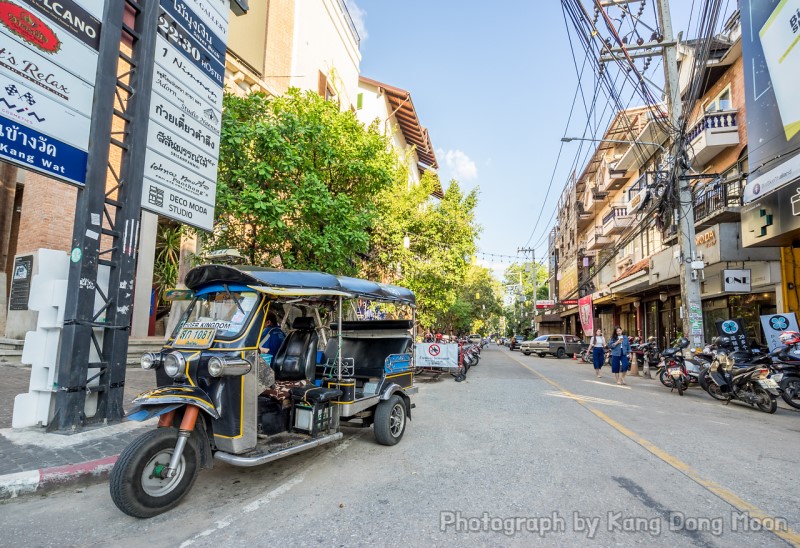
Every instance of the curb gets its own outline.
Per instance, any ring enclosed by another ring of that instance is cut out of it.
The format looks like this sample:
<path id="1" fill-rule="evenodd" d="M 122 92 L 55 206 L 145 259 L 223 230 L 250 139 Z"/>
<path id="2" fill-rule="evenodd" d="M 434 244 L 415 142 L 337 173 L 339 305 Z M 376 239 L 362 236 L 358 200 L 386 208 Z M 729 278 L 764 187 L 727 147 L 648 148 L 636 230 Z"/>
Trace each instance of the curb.
<path id="1" fill-rule="evenodd" d="M 119 455 L 107 457 L 74 465 L 60 466 L 11 474 L 0 476 L 0 500 L 6 500 L 38 492 L 46 492 L 57 488 L 84 483 L 96 483 L 106 479 Z"/>

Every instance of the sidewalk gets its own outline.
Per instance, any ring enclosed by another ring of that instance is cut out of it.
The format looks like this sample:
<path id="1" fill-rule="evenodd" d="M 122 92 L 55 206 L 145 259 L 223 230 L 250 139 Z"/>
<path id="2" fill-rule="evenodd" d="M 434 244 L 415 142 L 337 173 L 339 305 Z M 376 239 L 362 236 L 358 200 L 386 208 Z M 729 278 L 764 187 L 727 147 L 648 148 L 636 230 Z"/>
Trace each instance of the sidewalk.
<path id="1" fill-rule="evenodd" d="M 0 365 L 0 378 L 4 379 L 0 387 L 0 500 L 37 492 L 43 492 L 54 488 L 105 479 L 117 457 L 128 443 L 152 425 L 148 423 L 124 422 L 105 427 L 100 427 L 72 435 L 48 434 L 40 427 L 12 430 L 11 423 L 15 395 L 28 392 L 30 368 Z M 155 376 L 153 372 L 129 367 L 126 374 L 124 407 L 127 411 L 131 406 L 130 402 L 137 394 L 155 387 Z"/>

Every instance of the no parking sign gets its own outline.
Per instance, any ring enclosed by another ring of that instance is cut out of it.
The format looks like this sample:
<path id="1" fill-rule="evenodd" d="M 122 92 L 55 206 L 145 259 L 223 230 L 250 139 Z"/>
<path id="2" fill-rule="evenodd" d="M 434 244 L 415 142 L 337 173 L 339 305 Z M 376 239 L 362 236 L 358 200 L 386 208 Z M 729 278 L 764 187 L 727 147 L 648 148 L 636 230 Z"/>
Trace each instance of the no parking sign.
<path id="1" fill-rule="evenodd" d="M 761 323 L 770 351 L 771 351 L 783 345 L 779 339 L 780 334 L 785 331 L 799 331 L 796 317 L 794 312 L 761 316 Z"/>
<path id="2" fill-rule="evenodd" d="M 459 367 L 458 358 L 459 348 L 457 344 L 425 343 L 416 343 L 415 362 L 418 367 L 455 368 Z"/>

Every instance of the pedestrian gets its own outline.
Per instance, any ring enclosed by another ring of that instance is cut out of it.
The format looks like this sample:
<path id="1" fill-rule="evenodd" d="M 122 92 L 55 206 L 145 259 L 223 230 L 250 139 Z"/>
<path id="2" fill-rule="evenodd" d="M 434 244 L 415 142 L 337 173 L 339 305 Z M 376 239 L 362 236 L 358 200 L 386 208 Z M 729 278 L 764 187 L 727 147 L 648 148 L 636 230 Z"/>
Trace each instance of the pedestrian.
<path id="1" fill-rule="evenodd" d="M 625 378 L 629 365 L 628 356 L 631 351 L 630 342 L 627 335 L 625 335 L 621 327 L 617 326 L 615 329 L 610 341 L 612 363 L 610 363 L 618 385 L 626 385 Z"/>
<path id="2" fill-rule="evenodd" d="M 604 361 L 606 341 L 603 335 L 602 329 L 597 329 L 594 336 L 591 338 L 590 345 L 592 349 L 592 356 L 595 373 L 598 378 L 602 377 L 600 371 Z"/>

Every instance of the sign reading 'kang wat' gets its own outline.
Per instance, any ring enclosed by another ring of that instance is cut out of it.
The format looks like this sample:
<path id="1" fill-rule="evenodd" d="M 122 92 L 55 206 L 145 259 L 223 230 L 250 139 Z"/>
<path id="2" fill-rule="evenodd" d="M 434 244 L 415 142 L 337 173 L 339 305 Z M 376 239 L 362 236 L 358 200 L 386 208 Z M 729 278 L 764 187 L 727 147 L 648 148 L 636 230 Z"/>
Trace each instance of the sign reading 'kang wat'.
<path id="1" fill-rule="evenodd" d="M 102 18 L 105 5 L 104 0 L 0 0 L 0 158 L 23 168 L 39 172 L 54 178 L 77 185 L 85 184 L 89 144 L 90 124 Z"/>

